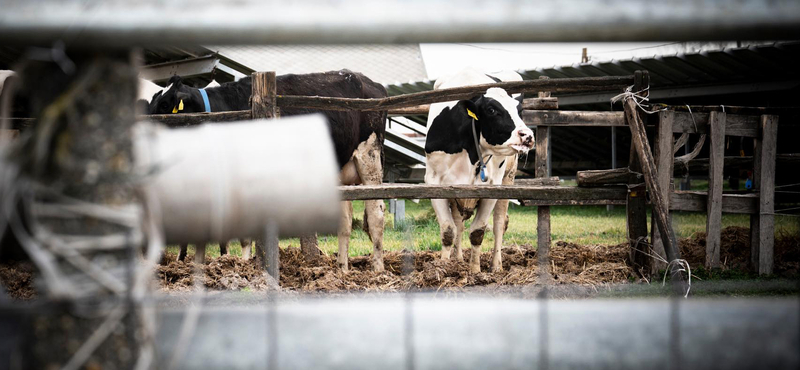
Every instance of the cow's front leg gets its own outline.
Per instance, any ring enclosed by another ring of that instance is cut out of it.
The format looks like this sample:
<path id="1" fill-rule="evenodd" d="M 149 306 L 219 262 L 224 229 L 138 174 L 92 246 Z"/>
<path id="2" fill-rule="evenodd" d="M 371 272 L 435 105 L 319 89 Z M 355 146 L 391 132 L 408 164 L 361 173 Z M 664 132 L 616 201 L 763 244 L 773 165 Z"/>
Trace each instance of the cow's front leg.
<path id="1" fill-rule="evenodd" d="M 240 242 L 242 250 L 242 257 L 244 260 L 248 260 L 251 258 L 252 240 L 253 239 L 246 238 L 245 239 L 241 239 Z"/>
<path id="2" fill-rule="evenodd" d="M 337 260 L 338 265 L 342 271 L 348 271 L 348 263 L 349 243 L 352 230 L 352 220 L 353 210 L 351 201 L 341 201 L 341 208 L 340 221 L 338 233 L 338 244 L 339 250 Z"/>
<path id="3" fill-rule="evenodd" d="M 230 241 L 226 242 L 220 242 L 219 245 L 220 252 L 220 256 L 226 255 L 229 253 L 229 249 L 228 249 Z"/>
<path id="4" fill-rule="evenodd" d="M 455 238 L 456 227 L 452 215 L 450 207 L 450 201 L 446 199 L 432 199 L 431 203 L 437 218 L 439 224 L 441 241 L 442 242 L 441 257 L 444 260 L 449 260 L 450 258 L 452 248 Z"/>
<path id="5" fill-rule="evenodd" d="M 384 271 L 383 251 L 384 214 L 385 214 L 385 204 L 383 200 L 365 200 L 365 216 L 367 220 L 364 220 L 368 226 L 368 230 L 370 239 L 373 243 L 372 265 L 374 271 L 379 272 Z"/>
<path id="6" fill-rule="evenodd" d="M 206 243 L 195 243 L 195 247 L 196 251 L 194 258 L 194 262 L 197 264 L 204 264 L 205 260 Z"/>
<path id="7" fill-rule="evenodd" d="M 454 240 L 453 244 L 455 253 L 455 259 L 460 262 L 464 261 L 461 245 L 463 235 L 464 231 L 464 218 L 457 206 L 456 201 L 451 201 L 451 210 L 452 218 L 456 228 Z"/>
<path id="8" fill-rule="evenodd" d="M 360 143 L 353 155 L 353 160 L 355 164 L 361 183 L 368 185 L 378 185 L 382 184 L 383 178 L 382 155 L 382 140 L 373 132 L 365 142 Z M 368 226 L 368 232 L 373 245 L 372 262 L 373 270 L 377 272 L 384 272 L 383 249 L 384 215 L 385 205 L 383 200 L 365 200 L 365 209 L 366 217 L 365 222 Z"/>
<path id="9" fill-rule="evenodd" d="M 185 244 L 179 244 L 179 250 L 178 261 L 184 261 L 187 255 L 188 249 L 188 244 L 183 243 Z"/>
<path id="10" fill-rule="evenodd" d="M 494 247 L 492 251 L 492 261 L 491 272 L 498 272 L 502 271 L 502 256 L 503 238 L 508 222 L 508 217 L 507 212 L 509 204 L 509 200 L 505 199 L 498 200 L 494 208 L 493 219 Z"/>
<path id="11" fill-rule="evenodd" d="M 481 199 L 478 203 L 476 215 L 471 225 L 469 233 L 470 241 L 472 246 L 470 262 L 470 272 L 475 273 L 480 272 L 480 264 L 481 246 L 489 218 L 496 203 L 496 199 Z"/>
<path id="12" fill-rule="evenodd" d="M 494 247 L 492 251 L 492 272 L 497 272 L 502 271 L 502 251 L 504 239 L 504 234 L 508 227 L 509 218 L 508 215 L 509 199 L 502 199 L 497 201 L 494 208 L 493 219 Z M 518 161 L 517 154 L 508 158 L 504 175 L 502 181 L 502 185 L 513 185 L 518 165 Z"/>

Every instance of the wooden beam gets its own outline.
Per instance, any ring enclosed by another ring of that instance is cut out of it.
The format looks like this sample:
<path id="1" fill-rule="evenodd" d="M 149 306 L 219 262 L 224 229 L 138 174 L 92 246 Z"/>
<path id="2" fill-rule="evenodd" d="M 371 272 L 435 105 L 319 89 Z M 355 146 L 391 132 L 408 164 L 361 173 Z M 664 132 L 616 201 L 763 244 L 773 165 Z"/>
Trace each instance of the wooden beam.
<path id="1" fill-rule="evenodd" d="M 751 216 L 751 257 L 759 274 L 764 275 L 769 275 L 773 273 L 774 235 L 774 208 L 775 186 L 775 163 L 778 121 L 778 116 L 764 115 L 761 118 L 761 136 L 756 138 L 755 145 L 754 187 L 759 193 L 759 212 Z"/>
<path id="2" fill-rule="evenodd" d="M 593 126 L 597 127 L 618 126 L 626 126 L 624 120 L 624 114 L 621 112 L 597 112 L 575 111 L 541 110 L 524 110 L 521 117 L 526 125 L 531 126 Z"/>
<path id="3" fill-rule="evenodd" d="M 647 237 L 647 207 L 646 188 L 643 177 L 637 174 L 642 174 L 641 158 L 637 153 L 634 142 L 635 138 L 632 134 L 631 139 L 629 162 L 629 169 L 631 173 L 636 174 L 629 177 L 627 181 L 629 188 L 626 200 L 626 220 L 629 243 L 630 243 L 629 257 L 633 264 L 638 267 L 642 274 L 649 274 L 653 263 L 649 255 L 651 250 L 648 243 L 639 243 L 639 241 L 646 241 Z M 636 71 L 634 75 L 635 77 L 634 91 L 642 91 L 647 85 L 647 74 L 641 71 Z M 624 124 L 629 124 L 625 120 Z"/>
<path id="4" fill-rule="evenodd" d="M 467 99 L 484 92 L 489 88 L 498 87 L 505 89 L 509 94 L 538 92 L 542 91 L 565 92 L 613 91 L 629 86 L 632 82 L 632 76 L 613 76 L 607 77 L 568 78 L 513 81 L 460 87 L 428 91 L 376 99 L 358 99 L 310 96 L 278 96 L 277 103 L 281 108 L 303 108 L 329 110 L 342 110 L 379 111 L 410 107 L 438 102 Z"/>
<path id="5" fill-rule="evenodd" d="M 615 184 L 627 184 L 632 180 L 636 183 L 641 183 L 643 180 L 641 173 L 633 173 L 628 166 L 624 168 L 606 170 L 594 170 L 578 171 L 576 177 L 577 185 L 581 187 L 593 187 L 610 185 Z"/>
<path id="6" fill-rule="evenodd" d="M 523 104 L 523 109 L 544 110 L 558 110 L 558 97 L 548 97 L 546 98 L 540 98 L 524 99 Z M 402 108 L 395 108 L 387 111 L 388 114 L 394 116 L 421 115 L 427 115 L 430 108 L 430 104 L 426 104 L 417 106 Z"/>
<path id="7" fill-rule="evenodd" d="M 545 282 L 549 282 L 550 276 L 549 272 L 550 264 L 549 251 L 551 243 L 551 218 L 549 205 L 541 205 L 537 207 L 537 261 L 540 271 Z M 537 126 L 535 134 L 536 145 L 535 154 L 535 176 L 539 178 L 549 177 L 550 131 L 549 127 L 543 126 Z M 539 99 L 550 97 L 551 93 L 547 91 L 538 92 Z M 538 80 L 545 81 L 550 78 L 546 76 L 540 76 Z"/>
<path id="8" fill-rule="evenodd" d="M 560 184 L 560 179 L 556 176 L 554 177 L 531 178 L 523 179 L 515 179 L 514 184 L 521 185 L 537 185 L 556 186 Z"/>
<path id="9" fill-rule="evenodd" d="M 668 215 L 668 203 L 664 196 L 656 175 L 656 171 L 653 158 L 643 122 L 639 119 L 635 102 L 631 99 L 624 100 L 625 114 L 630 126 L 636 151 L 641 161 L 645 182 L 655 210 L 654 214 L 657 219 L 656 223 L 664 241 L 665 252 L 668 261 L 672 261 L 680 259 L 680 253 L 678 249 L 677 240 L 672 230 Z M 675 286 L 676 293 L 685 291 L 685 278 L 682 273 L 675 274 L 677 271 L 674 267 L 671 275 L 680 283 Z"/>
<path id="10" fill-rule="evenodd" d="M 621 187 L 595 188 L 587 188 L 556 186 L 526 185 L 447 185 L 407 184 L 384 184 L 377 185 L 340 186 L 342 200 L 360 200 L 401 198 L 410 199 L 452 199 L 456 198 L 473 199 L 524 199 L 540 201 L 604 200 L 623 200 L 625 193 L 620 191 Z"/>
<path id="11" fill-rule="evenodd" d="M 673 126 L 674 133 L 709 133 L 708 125 L 710 113 L 701 113 L 675 112 L 675 122 Z M 760 135 L 759 122 L 759 116 L 736 115 L 728 114 L 726 120 L 726 135 L 731 136 L 755 137 Z"/>
<path id="12" fill-rule="evenodd" d="M 726 113 L 720 112 L 710 112 L 708 121 L 710 134 L 708 185 L 707 220 L 706 231 L 706 252 L 705 267 L 708 269 L 720 269 L 721 229 L 723 182 L 724 184 L 723 174 L 725 142 L 726 118 Z"/>
<path id="13" fill-rule="evenodd" d="M 697 191 L 672 191 L 670 198 L 670 210 L 675 211 L 707 212 L 708 196 L 707 192 Z M 722 194 L 721 209 L 723 213 L 753 214 L 758 212 L 758 194 Z"/>
<path id="14" fill-rule="evenodd" d="M 256 72 L 252 74 L 252 93 L 251 97 L 252 101 L 250 113 L 253 119 L 277 118 L 276 93 L 276 76 L 275 72 Z M 276 281 L 279 281 L 279 263 L 278 232 L 274 223 L 270 223 L 270 225 L 265 225 L 265 239 L 264 243 L 256 242 L 256 255 L 258 259 L 259 267 L 266 270 Z"/>
<path id="15" fill-rule="evenodd" d="M 662 196 L 666 199 L 666 208 L 669 209 L 669 195 L 672 184 L 673 164 L 673 132 L 674 112 L 664 111 L 658 114 L 657 132 L 655 138 L 655 165 L 658 170 L 657 176 L 657 180 L 662 192 Z M 651 217 L 651 237 L 653 249 L 653 253 L 659 256 L 665 256 L 665 250 L 664 241 L 661 237 L 661 233 L 657 232 L 656 217 Z M 666 269 L 667 265 L 661 261 L 653 260 L 651 267 L 651 274 L 656 274 L 660 270 Z M 672 214 L 668 213 L 669 219 L 671 228 L 672 222 Z"/>

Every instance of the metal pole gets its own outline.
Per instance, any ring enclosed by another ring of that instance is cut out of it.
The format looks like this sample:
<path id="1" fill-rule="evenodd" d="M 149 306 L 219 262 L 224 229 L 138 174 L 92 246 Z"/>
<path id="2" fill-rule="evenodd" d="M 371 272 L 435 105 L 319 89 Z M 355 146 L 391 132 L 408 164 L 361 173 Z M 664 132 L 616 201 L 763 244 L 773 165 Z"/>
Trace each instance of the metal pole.
<path id="1" fill-rule="evenodd" d="M 465 4 L 451 0 L 393 0 L 376 2 L 368 0 L 338 1 L 312 0 L 300 2 L 240 0 L 221 0 L 212 2 L 144 0 L 133 2 L 66 1 L 54 0 L 33 1 L 5 0 L 0 18 L 0 44 L 49 44 L 59 39 L 72 46 L 135 46 L 145 44 L 280 44 L 462 42 L 605 41 L 685 41 L 754 39 L 787 40 L 800 38 L 800 2 L 793 0 L 705 0 L 662 0 L 659 4 L 664 11 L 653 11 L 652 2 L 645 0 L 564 0 L 556 2 L 522 2 L 515 0 L 469 1 Z M 280 15 L 269 18 L 265 14 Z"/>

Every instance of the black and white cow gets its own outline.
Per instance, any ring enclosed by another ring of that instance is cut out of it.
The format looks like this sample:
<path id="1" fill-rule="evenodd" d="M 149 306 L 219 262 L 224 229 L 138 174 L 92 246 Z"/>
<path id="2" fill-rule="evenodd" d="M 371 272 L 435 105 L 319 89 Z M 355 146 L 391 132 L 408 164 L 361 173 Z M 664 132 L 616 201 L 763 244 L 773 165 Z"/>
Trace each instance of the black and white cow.
<path id="1" fill-rule="evenodd" d="M 283 116 L 317 113 L 323 113 L 327 118 L 340 170 L 340 178 L 343 185 L 367 184 L 372 185 L 382 184 L 383 175 L 383 145 L 385 129 L 386 112 L 322 111 L 311 109 L 285 108 L 279 112 Z M 153 96 L 149 106 L 149 114 L 189 113 L 195 112 L 245 110 L 250 108 L 252 82 L 249 77 L 233 82 L 224 83 L 217 87 L 202 89 L 185 86 L 176 75 L 169 82 L 169 86 Z M 362 74 L 345 70 L 321 73 L 281 75 L 276 77 L 278 95 L 319 96 L 353 98 L 382 98 L 388 96 L 385 88 Z M 365 223 L 368 227 L 368 234 L 373 243 L 372 265 L 375 271 L 384 271 L 383 252 L 384 204 L 382 200 L 367 200 L 365 204 Z M 342 202 L 342 213 L 338 235 L 339 243 L 338 264 L 344 271 L 348 270 L 348 259 L 349 241 L 352 230 L 352 202 Z M 186 256 L 183 248 L 180 255 Z"/>
<path id="2" fill-rule="evenodd" d="M 518 154 L 526 153 L 535 146 L 533 132 L 525 126 L 519 115 L 521 96 L 516 99 L 499 88 L 490 88 L 485 93 L 466 100 L 432 104 L 428 115 L 428 131 L 425 148 L 427 160 L 425 182 L 429 184 L 466 185 L 495 185 L 512 183 L 516 171 Z M 471 272 L 480 272 L 480 250 L 489 217 L 494 209 L 494 225 L 495 243 L 493 251 L 492 271 L 502 271 L 501 254 L 503 235 L 507 226 L 507 216 L 508 200 L 482 199 L 432 199 L 432 204 L 439 223 L 442 243 L 441 258 L 450 259 L 452 248 L 455 247 L 455 258 L 464 261 L 460 244 L 464 228 L 464 221 L 477 212 L 469 230 L 469 237 L 472 248 L 469 264 Z M 497 82 L 499 79 L 471 69 L 436 81 L 435 89 L 456 87 Z M 520 75 L 514 74 L 516 78 L 507 75 L 499 76 L 504 80 L 521 80 Z"/>

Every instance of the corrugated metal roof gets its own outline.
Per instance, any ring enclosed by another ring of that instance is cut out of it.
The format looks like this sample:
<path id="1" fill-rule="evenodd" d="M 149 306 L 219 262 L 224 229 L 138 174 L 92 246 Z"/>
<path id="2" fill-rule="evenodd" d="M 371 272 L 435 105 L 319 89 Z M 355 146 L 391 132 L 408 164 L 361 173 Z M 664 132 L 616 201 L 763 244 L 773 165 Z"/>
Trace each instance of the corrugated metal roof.
<path id="1" fill-rule="evenodd" d="M 780 81 L 788 79 L 800 78 L 800 70 L 797 66 L 800 55 L 800 41 L 791 41 L 772 44 L 689 53 L 680 53 L 622 60 L 600 61 L 517 71 L 525 80 L 536 79 L 542 76 L 553 78 L 612 76 L 632 75 L 636 70 L 649 70 L 651 79 L 651 86 L 655 88 L 694 85 L 707 85 L 754 81 Z M 421 80 L 416 82 L 388 85 L 387 89 L 391 95 L 431 90 L 435 81 Z"/>
<path id="2" fill-rule="evenodd" d="M 257 71 L 275 71 L 279 74 L 320 72 L 347 68 L 362 73 L 373 80 L 383 84 L 405 81 L 421 80 L 427 77 L 419 46 L 418 44 L 388 45 L 281 45 L 259 46 L 207 46 L 208 49 Z"/>

